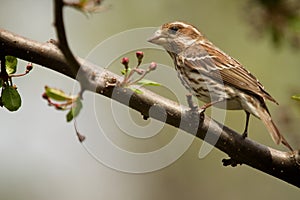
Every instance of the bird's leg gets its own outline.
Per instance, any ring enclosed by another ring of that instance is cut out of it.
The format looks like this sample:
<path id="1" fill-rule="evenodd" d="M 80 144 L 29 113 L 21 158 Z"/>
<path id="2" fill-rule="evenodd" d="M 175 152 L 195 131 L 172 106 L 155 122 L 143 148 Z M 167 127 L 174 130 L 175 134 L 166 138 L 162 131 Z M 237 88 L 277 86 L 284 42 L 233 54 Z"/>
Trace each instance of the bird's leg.
<path id="1" fill-rule="evenodd" d="M 190 118 L 188 120 L 189 126 L 196 127 L 192 129 L 194 130 L 198 130 L 199 126 L 201 126 L 202 123 L 204 119 L 204 110 L 199 110 L 199 108 L 197 104 L 196 106 L 193 102 L 192 98 L 192 94 L 187 94 L 186 96 L 188 104 L 190 109 L 187 111 Z"/>
<path id="2" fill-rule="evenodd" d="M 244 131 L 242 135 L 243 138 L 246 138 L 248 135 L 248 127 L 250 115 L 250 113 L 246 111 L 245 110 L 246 114 L 246 125 Z"/>
<path id="3" fill-rule="evenodd" d="M 192 98 L 192 94 L 190 93 L 186 95 L 187 100 L 189 107 L 192 112 L 197 112 L 198 110 L 198 106 L 194 104 Z"/>

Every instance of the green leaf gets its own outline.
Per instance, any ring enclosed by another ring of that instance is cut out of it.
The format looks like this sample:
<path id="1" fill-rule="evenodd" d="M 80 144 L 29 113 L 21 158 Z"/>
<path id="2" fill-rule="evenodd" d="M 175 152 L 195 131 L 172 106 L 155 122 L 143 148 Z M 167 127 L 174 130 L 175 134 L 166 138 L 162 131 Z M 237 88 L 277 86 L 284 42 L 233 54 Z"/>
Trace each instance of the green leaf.
<path id="1" fill-rule="evenodd" d="M 300 101 L 300 94 L 296 95 L 294 95 L 293 94 L 292 99 L 299 101 Z"/>
<path id="2" fill-rule="evenodd" d="M 72 120 L 74 117 L 72 111 L 71 110 L 67 113 L 66 118 L 67 122 L 73 121 Z"/>
<path id="3" fill-rule="evenodd" d="M 2 103 L 9 111 L 14 111 L 18 110 L 21 106 L 21 98 L 17 90 L 17 89 L 12 86 L 6 86 L 2 91 L 1 97 Z"/>
<path id="4" fill-rule="evenodd" d="M 68 113 L 67 112 L 66 118 L 67 122 L 73 121 L 71 120 L 78 116 L 83 106 L 81 101 L 80 98 L 77 98 L 74 104 Z"/>
<path id="5" fill-rule="evenodd" d="M 0 77 L 0 87 L 1 89 L 3 82 L 2 84 L 3 81 Z"/>
<path id="6" fill-rule="evenodd" d="M 131 90 L 137 94 L 143 94 L 143 93 L 140 89 L 129 87 Z"/>
<path id="7" fill-rule="evenodd" d="M 45 86 L 45 92 L 48 97 L 54 100 L 59 101 L 63 101 L 72 100 L 72 96 L 66 94 L 61 90 L 53 88 L 47 87 L 49 86 Z"/>
<path id="8" fill-rule="evenodd" d="M 124 70 L 121 70 L 121 74 L 124 75 L 126 74 L 126 69 L 122 69 Z M 127 74 L 129 74 L 131 70 L 131 68 L 128 68 L 127 70 Z"/>
<path id="9" fill-rule="evenodd" d="M 10 74 L 14 74 L 16 72 L 17 68 L 17 58 L 13 56 L 5 56 L 5 60 L 6 60 L 5 64 L 7 73 Z"/>
<path id="10" fill-rule="evenodd" d="M 143 79 L 137 82 L 137 84 L 144 86 L 161 86 L 161 84 L 154 81 L 149 80 L 145 79 Z"/>

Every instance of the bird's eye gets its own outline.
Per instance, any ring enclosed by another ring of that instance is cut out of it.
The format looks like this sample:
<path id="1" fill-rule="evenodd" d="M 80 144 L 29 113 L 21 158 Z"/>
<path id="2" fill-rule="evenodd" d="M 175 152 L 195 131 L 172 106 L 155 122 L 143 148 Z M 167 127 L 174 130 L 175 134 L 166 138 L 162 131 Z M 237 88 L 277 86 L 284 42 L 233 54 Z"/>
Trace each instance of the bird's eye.
<path id="1" fill-rule="evenodd" d="M 176 33 L 179 29 L 179 27 L 178 26 L 174 26 L 169 28 L 169 32 L 172 34 L 176 34 Z"/>

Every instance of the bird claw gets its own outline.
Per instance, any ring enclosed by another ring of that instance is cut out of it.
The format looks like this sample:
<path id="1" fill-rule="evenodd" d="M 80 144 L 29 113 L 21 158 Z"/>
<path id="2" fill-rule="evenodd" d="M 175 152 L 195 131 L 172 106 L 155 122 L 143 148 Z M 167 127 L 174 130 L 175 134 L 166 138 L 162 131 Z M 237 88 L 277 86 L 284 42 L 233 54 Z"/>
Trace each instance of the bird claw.
<path id="1" fill-rule="evenodd" d="M 200 112 L 199 107 L 195 105 L 189 106 L 190 109 L 188 109 L 192 112 L 196 112 L 194 113 Z"/>
<path id="2" fill-rule="evenodd" d="M 201 108 L 199 109 L 198 110 L 198 111 L 200 114 L 204 114 L 206 109 Z"/>
<path id="3" fill-rule="evenodd" d="M 242 163 L 238 161 L 236 161 L 236 160 L 232 158 L 227 158 L 229 159 L 222 159 L 223 166 L 229 166 L 229 165 L 233 167 L 235 167 L 239 164 L 240 165 L 242 165 Z"/>
<path id="4" fill-rule="evenodd" d="M 200 110 L 198 106 L 194 104 L 192 98 L 192 94 L 187 94 L 186 96 L 189 107 L 191 112 L 195 113 L 199 113 L 201 114 L 205 112 L 205 109 L 201 107 Z"/>
<path id="5" fill-rule="evenodd" d="M 192 115 L 197 116 L 199 116 L 201 121 L 203 121 L 204 117 L 204 113 L 206 109 L 201 107 L 200 109 L 197 105 L 196 105 L 193 103 L 192 98 L 192 94 L 188 94 L 186 95 L 188 104 L 190 109 L 187 111 L 192 113 Z"/>
<path id="6" fill-rule="evenodd" d="M 243 139 L 244 139 L 248 137 L 248 132 L 246 131 L 245 132 L 244 131 L 242 135 Z"/>

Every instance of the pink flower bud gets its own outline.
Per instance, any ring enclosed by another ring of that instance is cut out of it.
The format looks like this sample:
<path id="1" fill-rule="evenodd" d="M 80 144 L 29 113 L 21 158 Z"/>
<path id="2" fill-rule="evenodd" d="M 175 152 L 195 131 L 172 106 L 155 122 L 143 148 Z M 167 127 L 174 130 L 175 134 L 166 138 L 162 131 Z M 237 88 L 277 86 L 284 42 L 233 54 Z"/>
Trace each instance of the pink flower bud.
<path id="1" fill-rule="evenodd" d="M 123 57 L 121 61 L 121 63 L 126 67 L 124 68 L 128 68 L 129 60 L 129 58 L 125 57 Z"/>
<path id="2" fill-rule="evenodd" d="M 139 62 L 140 61 L 143 59 L 144 55 L 145 54 L 141 51 L 137 51 L 136 54 L 136 56 Z"/>
<path id="3" fill-rule="evenodd" d="M 32 70 L 33 66 L 32 63 L 28 63 L 27 67 L 26 65 L 26 70 L 28 70 L 28 72 Z"/>
<path id="4" fill-rule="evenodd" d="M 121 61 L 121 62 L 124 66 L 126 70 L 130 67 L 128 65 L 129 63 L 129 58 L 125 57 L 123 57 Z"/>
<path id="5" fill-rule="evenodd" d="M 150 68 L 148 69 L 152 71 L 156 69 L 157 65 L 155 62 L 151 62 L 151 63 L 148 68 Z"/>

